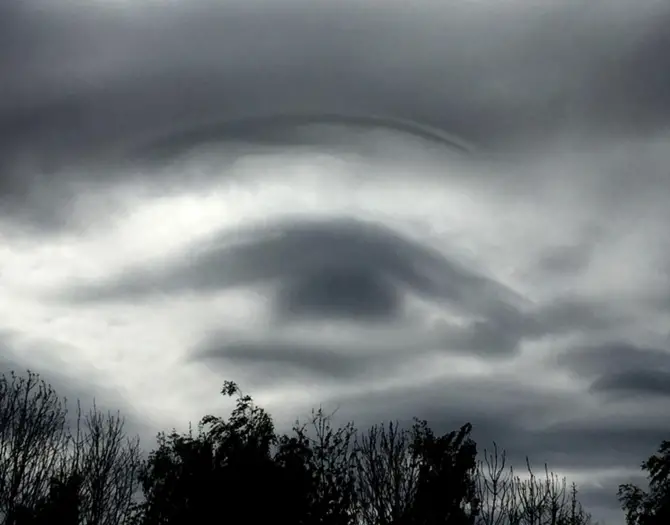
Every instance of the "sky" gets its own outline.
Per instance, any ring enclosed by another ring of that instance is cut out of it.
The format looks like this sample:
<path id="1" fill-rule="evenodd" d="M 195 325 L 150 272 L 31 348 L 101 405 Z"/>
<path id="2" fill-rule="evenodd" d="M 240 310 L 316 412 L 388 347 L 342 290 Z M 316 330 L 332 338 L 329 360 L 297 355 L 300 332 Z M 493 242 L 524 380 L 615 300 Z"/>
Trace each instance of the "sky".
<path id="1" fill-rule="evenodd" d="M 640 478 L 639 465 L 670 432 L 670 206 L 670 93 L 669 4 L 659 0 L 465 1 L 284 0 L 280 1 L 23 0 L 0 5 L 0 370 L 35 370 L 69 398 L 96 399 L 99 406 L 121 410 L 147 444 L 159 429 L 181 428 L 208 412 L 224 413 L 227 406 L 219 394 L 223 380 L 234 380 L 286 426 L 316 406 L 339 407 L 338 417 L 365 424 L 423 417 L 438 431 L 454 430 L 469 420 L 481 449 L 496 441 L 518 462 L 526 456 L 581 484 L 581 500 L 596 518 L 623 523 L 616 499 L 617 484 Z"/>

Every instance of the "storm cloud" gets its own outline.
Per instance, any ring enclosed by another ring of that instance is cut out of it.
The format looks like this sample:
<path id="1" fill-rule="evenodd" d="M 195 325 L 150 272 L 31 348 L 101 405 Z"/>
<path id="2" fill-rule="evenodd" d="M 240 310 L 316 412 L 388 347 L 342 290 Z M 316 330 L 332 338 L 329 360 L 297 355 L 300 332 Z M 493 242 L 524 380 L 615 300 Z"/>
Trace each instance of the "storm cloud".
<path id="1" fill-rule="evenodd" d="M 425 417 L 439 430 L 450 430 L 470 420 L 482 446 L 494 439 L 519 461 L 525 456 L 577 477 L 596 517 L 622 523 L 613 493 L 669 433 L 670 309 L 669 164 L 670 86 L 670 7 L 664 1 L 460 2 L 387 2 L 382 10 L 367 0 L 309 1 L 78 2 L 25 0 L 0 4 L 0 343 L 4 369 L 34 368 L 65 393 L 125 409 L 143 435 L 224 409 L 217 395 L 224 379 L 236 380 L 287 425 L 318 402 L 341 407 L 338 416 L 354 418 L 359 426 L 386 419 Z"/>
<path id="2" fill-rule="evenodd" d="M 669 397 L 670 393 L 668 386 L 670 378 L 670 347 L 660 348 L 651 348 L 639 347 L 624 341 L 611 341 L 598 346 L 583 349 L 563 355 L 560 362 L 571 369 L 577 374 L 594 378 L 590 388 L 595 393 L 624 396 L 622 397 L 637 396 L 647 397 L 652 396 Z"/>
<path id="3" fill-rule="evenodd" d="M 488 2 L 453 2 L 446 6 L 422 1 L 409 11 L 402 3 L 392 2 L 381 12 L 355 0 L 333 3 L 290 0 L 280 3 L 228 1 L 219 5 L 202 0 L 158 9 L 149 2 L 122 6 L 97 2 L 84 6 L 59 1 L 47 8 L 30 1 L 6 10 L 1 59 L 7 74 L 0 99 L 3 189 L 19 199 L 36 193 L 46 177 L 91 179 L 90 170 L 100 172 L 102 159 L 121 161 L 141 144 L 172 153 L 175 144 L 213 134 L 225 141 L 236 137 L 257 142 L 253 135 L 270 131 L 270 115 L 290 119 L 376 118 L 439 130 L 498 151 L 512 145 L 525 148 L 568 132 L 580 140 L 603 134 L 620 138 L 652 134 L 666 127 L 668 58 L 661 52 L 668 37 L 664 27 L 670 13 L 663 2 L 648 2 L 634 9 L 622 1 L 591 5 L 575 0 L 529 9 L 522 3 L 499 5 Z M 133 170 L 123 169 L 109 171 L 126 178 Z M 39 221 L 46 227 L 58 214 Z M 22 211 L 4 202 L 3 210 Z M 63 205 L 52 202 L 51 214 Z"/>
<path id="4" fill-rule="evenodd" d="M 504 316 L 514 301 L 521 305 L 524 299 L 508 288 L 470 269 L 429 247 L 402 237 L 383 225 L 349 219 L 335 218 L 323 220 L 281 220 L 271 225 L 226 232 L 186 251 L 187 255 L 181 261 L 158 270 L 153 266 L 120 276 L 115 282 L 65 290 L 66 296 L 97 301 L 112 298 L 140 297 L 147 293 L 198 289 L 213 290 L 278 280 L 290 289 L 281 294 L 277 303 L 281 315 L 290 310 L 310 310 L 316 314 L 322 308 L 336 310 L 365 308 L 393 310 L 397 299 L 393 298 L 394 287 L 402 287 L 435 301 L 447 302 L 472 314 L 486 315 L 494 310 Z M 361 312 L 349 311 L 352 317 Z"/>

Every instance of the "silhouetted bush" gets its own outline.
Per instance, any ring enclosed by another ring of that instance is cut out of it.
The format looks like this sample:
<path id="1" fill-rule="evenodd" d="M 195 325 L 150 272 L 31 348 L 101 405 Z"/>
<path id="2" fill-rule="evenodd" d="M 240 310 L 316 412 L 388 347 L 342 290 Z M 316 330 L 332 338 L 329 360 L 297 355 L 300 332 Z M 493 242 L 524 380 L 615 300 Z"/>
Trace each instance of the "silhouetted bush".
<path id="1" fill-rule="evenodd" d="M 158 449 L 152 453 L 141 474 L 145 500 L 141 508 L 141 524 L 188 523 L 214 515 L 223 498 L 229 511 L 251 522 L 273 520 L 298 524 L 415 525 L 445 524 L 450 525 L 584 525 L 590 520 L 576 500 L 576 491 L 566 494 L 566 482 L 547 472 L 547 480 L 537 480 L 529 467 L 530 480 L 522 481 L 510 470 L 503 479 L 504 468 L 486 472 L 478 462 L 476 445 L 470 436 L 472 428 L 470 424 L 440 436 L 434 434 L 427 422 L 416 420 L 411 429 L 403 429 L 396 423 L 374 426 L 360 433 L 351 423 L 335 429 L 331 423 L 332 419 L 321 410 L 314 411 L 308 424 L 296 424 L 290 434 L 277 435 L 269 415 L 229 381 L 221 393 L 230 396 L 237 395 L 237 405 L 227 420 L 207 415 L 200 423 L 197 435 L 160 434 Z"/>
<path id="2" fill-rule="evenodd" d="M 618 496 L 626 516 L 626 520 L 629 525 L 665 525 L 670 524 L 670 441 L 663 441 L 659 447 L 658 452 L 642 463 L 641 467 L 647 474 L 649 489 L 645 491 L 632 484 L 623 484 L 619 486 Z"/>
<path id="3" fill-rule="evenodd" d="M 237 399 L 229 417 L 204 416 L 195 431 L 159 433 L 157 445 L 143 460 L 138 440 L 126 437 L 121 415 L 101 414 L 95 406 L 83 417 L 79 404 L 75 426 L 70 428 L 65 400 L 30 371 L 26 377 L 0 376 L 0 523 L 4 525 L 123 525 L 175 525 L 203 523 L 289 523 L 300 525 L 589 525 L 592 519 L 579 502 L 577 487 L 550 472 L 545 464 L 544 475 L 538 478 L 526 459 L 527 476 L 522 479 L 507 462 L 506 453 L 495 445 L 478 456 L 469 423 L 454 431 L 437 436 L 425 421 L 416 420 L 409 429 L 393 422 L 358 431 L 351 422 L 337 428 L 322 410 L 314 410 L 306 423 L 297 422 L 289 433 L 277 433 L 271 416 L 232 382 L 225 383 L 221 394 Z M 667 525 L 670 521 L 670 442 L 663 442 L 658 453 L 641 465 L 649 474 L 649 491 L 630 485 L 620 485 L 619 496 L 629 525 Z"/>
<path id="4" fill-rule="evenodd" d="M 133 503 L 132 498 L 138 487 L 137 472 L 141 464 L 141 456 L 138 439 L 128 439 L 124 432 L 124 422 L 119 414 L 101 414 L 95 406 L 84 416 L 78 403 L 75 428 L 69 424 L 66 400 L 58 397 L 55 391 L 35 374 L 29 371 L 24 378 L 12 373 L 7 376 L 0 376 L 0 518 L 4 524 L 17 525 L 56 523 L 63 524 L 95 523 L 101 525 L 121 524 L 128 521 Z"/>

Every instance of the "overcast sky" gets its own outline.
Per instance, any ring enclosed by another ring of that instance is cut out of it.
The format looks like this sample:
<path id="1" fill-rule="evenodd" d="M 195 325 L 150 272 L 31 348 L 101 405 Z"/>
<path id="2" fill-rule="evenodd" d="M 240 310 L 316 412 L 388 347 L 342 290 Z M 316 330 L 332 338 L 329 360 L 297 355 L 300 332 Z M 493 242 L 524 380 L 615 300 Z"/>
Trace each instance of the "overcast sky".
<path id="1" fill-rule="evenodd" d="M 285 424 L 321 403 L 360 424 L 421 416 L 444 432 L 471 420 L 481 449 L 494 439 L 518 460 L 525 454 L 582 484 L 584 502 L 597 518 L 621 524 L 615 491 L 670 432 L 670 132 L 670 5 L 658 0 L 454 1 L 184 1 L 5 1 L 0 8 L 0 344 L 3 369 L 32 367 L 60 391 L 124 410 L 132 427 L 146 437 L 227 407 L 218 394 L 223 379 L 234 379 Z"/>

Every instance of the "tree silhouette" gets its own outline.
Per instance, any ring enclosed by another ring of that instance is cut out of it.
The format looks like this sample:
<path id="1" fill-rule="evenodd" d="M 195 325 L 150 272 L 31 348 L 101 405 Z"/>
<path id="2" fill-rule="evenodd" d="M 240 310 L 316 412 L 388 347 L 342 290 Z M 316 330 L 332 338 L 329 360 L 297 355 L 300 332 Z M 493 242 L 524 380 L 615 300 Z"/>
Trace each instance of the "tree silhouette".
<path id="1" fill-rule="evenodd" d="M 80 507 L 79 512 L 84 522 L 99 525 L 116 525 L 125 521 L 133 504 L 133 498 L 139 487 L 138 474 L 141 463 L 142 455 L 138 437 L 129 438 L 125 433 L 125 423 L 120 414 L 100 413 L 95 404 L 83 418 L 81 408 L 78 403 L 78 416 L 75 431 L 69 434 L 69 453 L 63 457 L 65 463 L 62 468 L 65 477 L 72 483 L 72 475 L 78 480 Z"/>
<path id="2" fill-rule="evenodd" d="M 281 443 L 282 462 L 275 461 L 272 455 L 273 448 L 278 442 L 271 417 L 260 407 L 255 406 L 250 396 L 243 395 L 235 383 L 226 382 L 221 393 L 228 396 L 237 395 L 236 406 L 228 420 L 209 415 L 202 418 L 195 437 L 192 430 L 183 436 L 174 431 L 170 435 L 159 434 L 159 447 L 152 452 L 140 475 L 145 501 L 141 508 L 140 524 L 193 523 L 206 519 L 210 523 L 218 514 L 223 497 L 229 512 L 246 521 L 264 521 L 283 518 L 291 514 L 301 517 L 296 498 L 291 498 L 293 491 L 288 483 L 304 477 L 305 445 L 298 440 Z"/>
<path id="3" fill-rule="evenodd" d="M 641 469 L 647 472 L 649 490 L 645 491 L 633 484 L 623 484 L 619 486 L 618 497 L 624 511 L 628 525 L 667 525 L 670 521 L 670 441 L 663 441 L 656 453 L 642 463 Z"/>
<path id="4" fill-rule="evenodd" d="M 285 461 L 288 449 L 284 448 L 284 443 L 300 443 L 300 449 L 291 449 L 294 456 L 292 461 L 296 463 L 296 456 L 304 459 L 303 470 L 308 481 L 304 523 L 326 523 L 334 525 L 344 525 L 356 523 L 356 504 L 357 500 L 356 481 L 356 449 L 355 444 L 356 430 L 351 422 L 336 429 L 332 424 L 332 414 L 326 414 L 321 408 L 313 411 L 309 423 L 301 425 L 297 421 L 294 426 L 292 436 L 284 435 L 279 438 L 280 445 L 276 458 Z"/>
<path id="5" fill-rule="evenodd" d="M 44 382 L 38 375 L 29 371 L 24 378 L 12 373 L 0 376 L 0 524 L 17 525 L 52 523 L 111 525 L 123 524 L 129 519 L 133 495 L 138 487 L 137 470 L 141 463 L 141 453 L 138 439 L 127 439 L 124 430 L 124 422 L 119 414 L 101 414 L 95 406 L 83 417 L 79 403 L 75 428 L 71 428 L 68 419 L 67 400 L 60 398 L 52 387 Z"/>
<path id="6" fill-rule="evenodd" d="M 54 523 L 59 523 L 65 525 L 77 525 L 82 521 L 81 506 L 81 488 L 83 477 L 75 472 L 51 478 L 49 493 L 31 510 L 27 509 L 17 518 L 16 525 L 48 525 Z"/>
<path id="7" fill-rule="evenodd" d="M 470 437 L 472 426 L 466 423 L 460 430 L 436 437 L 425 421 L 416 421 L 413 431 L 412 453 L 419 457 L 420 461 L 416 493 L 410 508 L 409 517 L 403 521 L 414 524 L 429 525 L 441 523 L 451 525 L 466 525 L 472 523 L 473 519 L 467 509 L 473 504 L 476 512 L 474 475 L 476 467 L 476 445 Z"/>
<path id="8" fill-rule="evenodd" d="M 356 445 L 356 488 L 358 496 L 358 511 L 363 523 L 385 525 L 399 523 L 408 516 L 416 495 L 419 474 L 420 456 L 411 447 L 413 442 L 410 430 L 403 428 L 396 422 L 391 422 L 386 425 L 374 425 L 365 432 L 357 436 Z"/>
<path id="9" fill-rule="evenodd" d="M 425 421 L 417 420 L 408 429 L 396 423 L 374 425 L 361 433 L 351 422 L 335 427 L 332 415 L 315 409 L 306 423 L 297 422 L 287 434 L 277 434 L 272 417 L 232 382 L 225 382 L 220 393 L 236 400 L 229 417 L 203 416 L 195 431 L 159 433 L 157 445 L 143 461 L 138 439 L 128 439 L 120 414 L 102 413 L 95 406 L 84 415 L 78 403 L 75 426 L 70 428 L 66 403 L 51 387 L 29 372 L 27 377 L 0 376 L 0 525 L 182 525 L 194 523 L 287 522 L 297 525 L 555 525 L 589 525 L 590 518 L 577 499 L 577 488 L 545 469 L 545 477 L 536 477 L 527 459 L 528 479 L 516 475 L 497 445 L 479 461 L 469 422 L 454 431 L 437 436 Z M 664 443 L 658 454 L 642 465 L 650 474 L 650 490 L 647 494 L 634 487 L 620 490 L 630 525 L 666 525 L 670 444 Z"/>
<path id="10" fill-rule="evenodd" d="M 471 522 L 467 508 L 473 498 L 476 446 L 469 436 L 472 427 L 465 425 L 461 430 L 436 437 L 426 423 L 417 421 L 412 430 L 405 433 L 403 453 L 409 461 L 399 463 L 392 447 L 377 448 L 374 428 L 359 441 L 352 423 L 339 428 L 333 427 L 331 416 L 320 410 L 313 412 L 309 424 L 295 424 L 291 435 L 276 436 L 272 419 L 233 383 L 227 382 L 221 392 L 228 396 L 238 395 L 236 405 L 228 420 L 208 415 L 200 421 L 198 433 L 159 435 L 159 446 L 151 455 L 141 475 L 145 501 L 140 522 L 144 525 L 170 523 L 189 523 L 215 515 L 223 499 L 229 512 L 250 521 L 280 520 L 300 524 L 380 524 L 381 509 L 392 509 L 386 515 L 385 523 L 427 525 L 435 523 L 459 525 Z M 404 500 L 400 503 L 397 479 L 405 478 L 414 489 L 403 494 Z M 376 475 L 378 464 L 390 466 L 384 479 Z"/>
<path id="11" fill-rule="evenodd" d="M 29 372 L 27 377 L 19 377 L 12 371 L 8 377 L 4 375 L 0 377 L 0 514 L 10 523 L 20 515 L 24 516 L 40 502 L 50 489 L 51 481 L 58 471 L 60 458 L 65 451 L 67 436 L 66 411 L 63 401 L 56 395 L 55 391 L 35 374 Z"/>
<path id="12" fill-rule="evenodd" d="M 567 480 L 551 473 L 546 464 L 544 479 L 538 478 L 532 470 L 528 457 L 526 463 L 528 478 L 524 479 L 515 474 L 513 467 L 507 465 L 507 458 L 504 450 L 500 450 L 494 441 L 492 451 L 484 450 L 483 459 L 478 462 L 476 478 L 476 491 L 480 506 L 476 524 L 481 525 L 588 525 L 591 521 L 591 517 L 583 508 L 578 499 L 578 491 L 574 483 L 568 491 Z"/>

